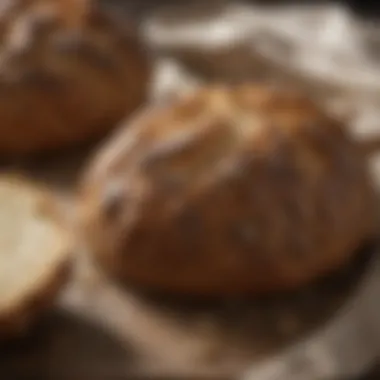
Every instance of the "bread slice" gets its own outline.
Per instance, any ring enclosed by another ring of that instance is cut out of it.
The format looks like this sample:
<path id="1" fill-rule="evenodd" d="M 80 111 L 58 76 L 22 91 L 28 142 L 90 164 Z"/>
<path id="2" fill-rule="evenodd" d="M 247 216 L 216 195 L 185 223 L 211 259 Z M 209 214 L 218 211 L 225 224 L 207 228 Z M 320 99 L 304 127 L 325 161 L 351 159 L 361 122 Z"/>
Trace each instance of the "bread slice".
<path id="1" fill-rule="evenodd" d="M 350 261 L 357 248 L 376 236 L 376 197 L 368 167 L 367 155 L 350 134 L 344 123 L 331 117 L 303 93 L 290 88 L 253 84 L 236 86 L 209 86 L 159 109 L 148 108 L 111 138 L 89 164 L 80 192 L 80 221 L 85 239 L 99 264 L 113 275 L 129 283 L 167 292 L 206 295 L 245 294 L 254 295 L 289 290 L 304 286 L 336 270 Z"/>
<path id="2" fill-rule="evenodd" d="M 0 179 L 0 338 L 13 336 L 25 330 L 36 316 L 52 303 L 68 276 L 71 249 L 69 236 L 59 219 L 53 196 L 47 191 L 18 177 L 2 175 Z"/>

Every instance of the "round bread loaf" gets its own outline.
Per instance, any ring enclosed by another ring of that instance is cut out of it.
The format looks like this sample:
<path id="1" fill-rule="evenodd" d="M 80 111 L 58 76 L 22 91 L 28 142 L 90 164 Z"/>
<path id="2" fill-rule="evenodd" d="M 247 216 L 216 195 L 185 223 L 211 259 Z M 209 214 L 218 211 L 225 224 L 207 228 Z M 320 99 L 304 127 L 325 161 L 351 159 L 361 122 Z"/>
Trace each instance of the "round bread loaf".
<path id="1" fill-rule="evenodd" d="M 118 121 L 136 109 L 146 98 L 150 68 L 146 56 L 139 44 L 137 36 L 132 31 L 123 30 L 104 12 L 96 7 L 91 0 L 4 0 L 0 5 L 0 117 L 1 121 L 0 136 L 0 155 L 9 156 L 29 154 L 63 147 L 84 142 L 102 135 L 112 128 Z"/>
<path id="2" fill-rule="evenodd" d="M 0 180 L 0 338 L 10 338 L 26 331 L 41 312 L 50 306 L 55 299 L 58 292 L 66 282 L 69 272 L 71 252 L 71 240 L 59 218 L 52 195 L 46 191 L 19 178 L 11 176 L 1 175 Z"/>
<path id="3" fill-rule="evenodd" d="M 80 191 L 79 215 L 82 233 L 97 262 L 114 276 L 132 284 L 166 292 L 205 295 L 245 294 L 254 295 L 301 287 L 335 270 L 350 260 L 356 249 L 375 235 L 375 195 L 367 166 L 366 155 L 342 123 L 327 115 L 312 101 L 296 91 L 260 85 L 241 85 L 233 87 L 216 86 L 202 89 L 166 108 L 147 109 L 111 138 L 92 160 L 84 176 Z"/>

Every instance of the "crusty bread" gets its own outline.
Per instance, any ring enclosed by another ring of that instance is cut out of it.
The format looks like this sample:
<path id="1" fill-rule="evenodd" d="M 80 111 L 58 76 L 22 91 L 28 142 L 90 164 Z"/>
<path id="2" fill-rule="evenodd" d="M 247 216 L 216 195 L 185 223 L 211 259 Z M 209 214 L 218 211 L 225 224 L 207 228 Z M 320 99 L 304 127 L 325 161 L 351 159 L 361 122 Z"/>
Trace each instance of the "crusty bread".
<path id="1" fill-rule="evenodd" d="M 10 337 L 26 330 L 36 316 L 52 303 L 58 292 L 67 280 L 70 266 L 71 240 L 60 219 L 53 196 L 47 191 L 18 177 L 1 175 L 0 180 L 0 338 Z"/>
<path id="2" fill-rule="evenodd" d="M 356 248 L 374 236 L 375 214 L 375 196 L 364 152 L 341 123 L 326 114 L 301 92 L 261 85 L 242 85 L 230 88 L 219 86 L 205 88 L 165 108 L 145 111 L 114 135 L 89 164 L 79 191 L 79 216 L 82 233 L 97 262 L 111 274 L 132 284 L 167 292 L 205 295 L 248 294 L 253 295 L 301 287 L 338 268 L 350 260 Z"/>
<path id="3" fill-rule="evenodd" d="M 136 33 L 115 22 L 102 10 L 97 8 L 92 0 L 10 0 L 0 4 L 0 39 L 1 43 L 0 62 L 0 155 L 8 156 L 23 155 L 60 148 L 84 142 L 101 136 L 108 131 L 122 118 L 135 110 L 144 101 L 147 94 L 150 71 L 148 60 L 140 44 Z"/>

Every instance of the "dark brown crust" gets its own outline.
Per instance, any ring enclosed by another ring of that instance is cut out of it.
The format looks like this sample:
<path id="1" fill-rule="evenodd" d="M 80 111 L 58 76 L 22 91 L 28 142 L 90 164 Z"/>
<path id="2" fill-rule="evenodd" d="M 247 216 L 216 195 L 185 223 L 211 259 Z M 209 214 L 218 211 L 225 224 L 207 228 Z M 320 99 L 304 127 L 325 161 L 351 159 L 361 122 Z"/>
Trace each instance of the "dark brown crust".
<path id="1" fill-rule="evenodd" d="M 84 142 L 100 136 L 113 128 L 116 123 L 140 106 L 146 100 L 150 73 L 150 65 L 135 33 L 119 26 L 104 12 L 97 8 L 92 0 L 17 0 L 0 10 L 0 39 L 2 46 L 0 57 L 0 116 L 2 128 L 0 132 L 0 155 L 22 155 L 59 148 Z"/>
<path id="2" fill-rule="evenodd" d="M 99 264 L 113 275 L 133 284 L 169 292 L 207 295 L 240 294 L 258 294 L 301 287 L 338 268 L 349 260 L 358 246 L 373 237 L 375 229 L 375 196 L 363 151 L 340 122 L 328 116 L 302 94 L 295 91 L 256 85 L 229 88 L 217 87 L 204 89 L 170 107 L 156 110 L 148 109 L 112 138 L 91 162 L 83 180 L 79 199 L 80 219 L 83 235 Z"/>
<path id="3" fill-rule="evenodd" d="M 49 309 L 53 304 L 61 290 L 70 278 L 72 266 L 72 241 L 71 234 L 65 224 L 64 218 L 59 211 L 58 202 L 52 193 L 41 185 L 32 182 L 23 178 L 23 176 L 15 173 L 0 174 L 0 183 L 9 182 L 16 183 L 25 188 L 21 191 L 30 191 L 35 192 L 41 203 L 41 209 L 38 211 L 51 218 L 52 222 L 62 229 L 62 237 L 65 238 L 66 251 L 62 252 L 60 260 L 52 267 L 48 277 L 43 280 L 36 278 L 38 285 L 26 292 L 20 302 L 14 303 L 10 309 L 4 310 L 0 310 L 0 340 L 6 340 L 18 337 L 29 331 L 29 329 L 42 313 Z"/>

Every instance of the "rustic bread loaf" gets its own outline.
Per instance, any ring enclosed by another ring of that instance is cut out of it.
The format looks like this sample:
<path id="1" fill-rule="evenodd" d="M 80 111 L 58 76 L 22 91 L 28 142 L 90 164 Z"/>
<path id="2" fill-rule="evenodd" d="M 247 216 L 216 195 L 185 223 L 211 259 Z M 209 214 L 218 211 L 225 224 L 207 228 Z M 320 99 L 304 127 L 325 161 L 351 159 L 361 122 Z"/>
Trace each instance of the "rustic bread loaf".
<path id="1" fill-rule="evenodd" d="M 83 142 L 102 135 L 112 128 L 121 118 L 135 110 L 145 100 L 150 69 L 147 59 L 135 33 L 122 29 L 103 11 L 97 8 L 91 0 L 13 0 L 3 2 L 0 6 L 0 117 L 1 121 L 0 138 L 0 155 L 22 155 L 64 147 Z"/>
<path id="2" fill-rule="evenodd" d="M 71 248 L 71 239 L 61 223 L 52 195 L 46 191 L 19 178 L 0 175 L 0 338 L 9 338 L 25 331 L 39 314 L 53 302 L 58 292 L 65 283 L 69 273 Z"/>
<path id="3" fill-rule="evenodd" d="M 166 108 L 147 109 L 111 138 L 89 164 L 81 185 L 79 211 L 81 230 L 97 262 L 111 274 L 132 284 L 167 292 L 205 295 L 248 294 L 253 295 L 301 287 L 335 270 L 350 260 L 356 248 L 374 236 L 375 212 L 375 196 L 367 166 L 365 153 L 340 122 L 327 115 L 315 104 L 300 92 L 261 85 L 242 85 L 234 87 L 216 86 L 202 89 Z"/>

